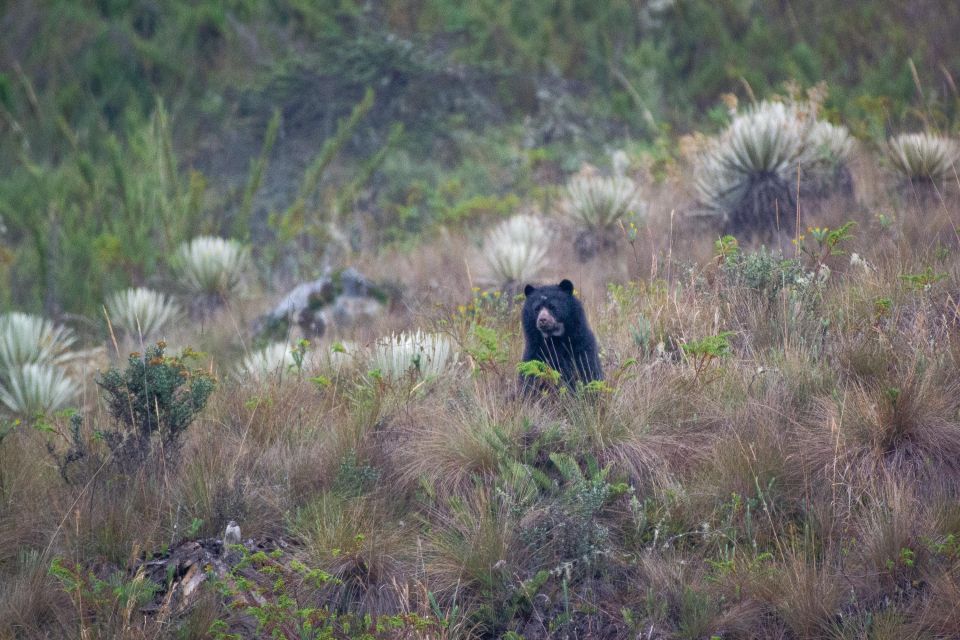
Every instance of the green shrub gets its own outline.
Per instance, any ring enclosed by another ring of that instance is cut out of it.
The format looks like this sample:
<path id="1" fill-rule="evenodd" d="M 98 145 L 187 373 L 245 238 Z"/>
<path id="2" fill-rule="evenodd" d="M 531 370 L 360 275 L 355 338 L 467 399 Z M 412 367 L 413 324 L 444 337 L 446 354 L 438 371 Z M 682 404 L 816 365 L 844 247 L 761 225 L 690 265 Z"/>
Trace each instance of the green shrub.
<path id="1" fill-rule="evenodd" d="M 147 348 L 145 355 L 131 353 L 125 370 L 111 368 L 96 381 L 107 394 L 108 407 L 117 429 L 103 433 L 104 439 L 121 465 L 142 463 L 149 456 L 153 439 L 158 439 L 169 461 L 178 452 L 181 437 L 203 407 L 215 387 L 215 379 L 204 370 L 187 368 L 185 361 L 195 354 L 187 350 L 179 358 L 164 355 L 165 344 L 161 342 Z"/>

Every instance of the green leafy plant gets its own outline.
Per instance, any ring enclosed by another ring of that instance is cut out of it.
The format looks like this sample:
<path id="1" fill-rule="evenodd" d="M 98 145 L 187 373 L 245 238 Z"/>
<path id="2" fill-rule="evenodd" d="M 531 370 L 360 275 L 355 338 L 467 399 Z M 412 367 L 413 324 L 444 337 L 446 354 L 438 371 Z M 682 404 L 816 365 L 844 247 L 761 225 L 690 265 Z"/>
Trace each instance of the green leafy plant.
<path id="1" fill-rule="evenodd" d="M 825 268 L 827 258 L 831 256 L 844 255 L 847 251 L 842 247 L 853 238 L 852 230 L 856 223 L 850 221 L 837 228 L 823 227 L 809 227 L 807 231 L 813 240 L 813 247 L 804 242 L 807 236 L 803 235 L 794 240 L 800 251 L 811 260 L 811 278 L 815 280 L 820 277 L 821 273 Z"/>
<path id="2" fill-rule="evenodd" d="M 107 395 L 107 404 L 117 428 L 101 434 L 120 465 L 137 465 L 148 458 L 154 437 L 159 440 L 168 459 L 173 460 L 178 451 L 181 437 L 205 404 L 215 387 L 215 379 L 204 370 L 188 367 L 186 363 L 198 354 L 188 350 L 177 357 L 165 356 L 165 343 L 161 342 L 148 347 L 145 354 L 131 353 L 124 371 L 112 367 L 98 378 L 97 383 Z"/>
<path id="3" fill-rule="evenodd" d="M 935 272 L 929 265 L 924 271 L 912 274 L 904 274 L 900 275 L 900 279 L 904 281 L 908 286 L 917 291 L 928 291 L 935 284 L 948 278 L 948 274 Z"/>
<path id="4" fill-rule="evenodd" d="M 482 370 L 495 367 L 506 362 L 509 358 L 509 351 L 503 343 L 502 336 L 492 327 L 476 324 L 472 328 L 465 351 L 475 365 Z"/>
<path id="5" fill-rule="evenodd" d="M 135 623 L 138 608 L 144 605 L 162 588 L 139 573 L 128 580 L 122 571 L 116 571 L 106 579 L 98 578 L 92 570 L 55 556 L 50 565 L 49 573 L 68 595 L 79 615 L 82 635 L 115 635 Z"/>
<path id="6" fill-rule="evenodd" d="M 286 557 L 280 549 L 270 553 L 261 551 L 251 554 L 240 546 L 241 559 L 231 570 L 226 578 L 214 580 L 215 586 L 225 599 L 244 603 L 243 611 L 257 622 L 257 637 L 267 637 L 279 640 L 323 640 L 337 638 L 352 640 L 382 640 L 426 634 L 438 624 L 433 620 L 411 613 L 373 616 L 341 611 L 324 603 L 321 595 L 324 589 L 340 581 L 323 570 L 310 568 L 298 560 Z M 208 631 L 213 638 L 220 640 L 239 638 L 238 634 L 232 633 L 228 618 L 219 617 L 211 625 Z"/>
<path id="7" fill-rule="evenodd" d="M 726 358 L 732 353 L 729 339 L 733 332 L 727 331 L 712 336 L 708 336 L 698 340 L 691 340 L 680 345 L 685 356 L 694 368 L 694 381 L 698 380 L 713 362 Z"/>
<path id="8" fill-rule="evenodd" d="M 725 235 L 718 238 L 714 243 L 714 247 L 716 254 L 716 258 L 718 262 L 723 263 L 735 258 L 740 254 L 740 249 L 738 240 L 733 235 Z"/>
<path id="9" fill-rule="evenodd" d="M 538 360 L 518 362 L 517 371 L 521 376 L 531 378 L 546 383 L 554 388 L 559 387 L 562 377 L 559 371 L 555 370 L 546 363 Z M 564 392 L 563 387 L 560 392 Z"/>

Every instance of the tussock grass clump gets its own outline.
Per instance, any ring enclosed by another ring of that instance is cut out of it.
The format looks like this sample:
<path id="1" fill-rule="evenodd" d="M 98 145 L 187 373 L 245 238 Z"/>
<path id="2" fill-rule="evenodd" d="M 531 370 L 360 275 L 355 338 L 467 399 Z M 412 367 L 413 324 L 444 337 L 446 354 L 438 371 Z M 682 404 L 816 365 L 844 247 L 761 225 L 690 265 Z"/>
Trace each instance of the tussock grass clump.
<path id="1" fill-rule="evenodd" d="M 479 397 L 472 397 L 456 403 L 447 403 L 439 407 L 428 405 L 416 412 L 408 422 L 401 426 L 402 439 L 399 448 L 398 474 L 401 485 L 414 488 L 421 482 L 442 496 L 463 490 L 476 480 L 493 478 L 509 461 L 516 458 L 526 439 L 532 436 L 532 411 L 503 395 L 485 393 Z"/>
<path id="2" fill-rule="evenodd" d="M 677 397 L 671 387 L 679 382 L 679 377 L 670 372 L 648 370 L 614 390 L 597 394 L 584 390 L 565 400 L 561 406 L 568 423 L 564 436 L 573 451 L 590 451 L 601 464 L 608 464 L 638 487 L 666 487 L 673 484 L 674 473 L 692 460 L 696 450 L 692 444 L 702 426 L 695 420 L 682 427 L 673 420 L 690 418 L 691 405 Z"/>
<path id="3" fill-rule="evenodd" d="M 960 495 L 960 382 L 948 372 L 952 370 L 921 361 L 904 362 L 875 379 L 855 380 L 845 387 L 844 393 L 823 401 L 809 441 L 803 444 L 815 473 L 841 478 L 856 492 L 870 491 L 877 480 L 891 474 L 905 482 L 911 482 L 920 495 Z"/>
<path id="4" fill-rule="evenodd" d="M 507 291 L 522 287 L 523 283 L 536 279 L 546 266 L 550 246 L 551 234 L 546 224 L 539 217 L 524 214 L 514 216 L 498 224 L 484 239 L 482 251 L 490 277 Z"/>
<path id="5" fill-rule="evenodd" d="M 397 610 L 400 598 L 398 587 L 406 582 L 405 575 L 417 544 L 408 528 L 394 519 L 382 503 L 363 497 L 348 498 L 331 493 L 321 493 L 299 510 L 292 528 L 304 544 L 312 566 L 317 566 L 331 573 L 339 582 L 328 587 L 330 594 L 340 605 L 365 614 L 379 615 Z"/>
<path id="6" fill-rule="evenodd" d="M 428 562 L 426 580 L 432 591 L 441 597 L 450 598 L 459 592 L 473 601 L 473 605 L 491 606 L 492 602 L 487 599 L 490 595 L 503 595 L 512 579 L 509 568 L 523 566 L 523 550 L 517 516 L 511 512 L 509 500 L 503 499 L 493 487 L 481 484 L 462 493 L 431 514 L 433 525 L 423 554 Z"/>
<path id="7" fill-rule="evenodd" d="M 141 287 L 128 289 L 115 293 L 108 297 L 105 304 L 111 323 L 123 329 L 127 334 L 144 340 L 153 337 L 166 326 L 180 315 L 180 309 L 176 302 L 159 292 Z"/>
<path id="8" fill-rule="evenodd" d="M 910 183 L 935 183 L 953 175 L 955 166 L 960 156 L 960 144 L 948 137 L 927 133 L 910 133 L 899 135 L 888 140 L 885 150 L 888 159 L 901 178 Z"/>

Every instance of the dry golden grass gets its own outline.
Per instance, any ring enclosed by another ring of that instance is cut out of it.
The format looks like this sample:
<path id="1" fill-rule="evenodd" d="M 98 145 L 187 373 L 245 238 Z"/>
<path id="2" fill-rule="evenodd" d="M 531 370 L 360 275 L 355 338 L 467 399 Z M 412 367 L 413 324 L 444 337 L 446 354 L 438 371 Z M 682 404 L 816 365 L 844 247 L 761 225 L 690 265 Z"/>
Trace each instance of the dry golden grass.
<path id="1" fill-rule="evenodd" d="M 136 626 L 115 603 L 84 613 L 47 572 L 54 557 L 121 577 L 133 559 L 191 536 L 218 536 L 229 519 L 238 520 L 245 535 L 293 539 L 295 557 L 342 580 L 309 594 L 309 604 L 368 614 L 409 613 L 448 619 L 431 637 L 482 639 L 513 631 L 526 637 L 809 638 L 951 637 L 958 627 L 960 521 L 954 506 L 960 490 L 960 238 L 957 233 L 960 190 L 953 184 L 932 197 L 885 186 L 883 172 L 861 154 L 852 162 L 858 201 L 837 197 L 801 204 L 801 228 L 857 222 L 845 255 L 825 256 L 831 275 L 820 285 L 785 284 L 775 291 L 759 291 L 715 258 L 715 232 L 685 213 L 682 186 L 668 182 L 650 189 L 649 218 L 632 243 L 623 236 L 611 251 L 586 263 L 571 263 L 572 237 L 558 237 L 544 282 L 572 278 L 600 343 L 607 376 L 604 389 L 592 394 L 568 393 L 535 401 L 516 395 L 516 364 L 522 349 L 518 305 L 510 297 L 471 290 L 470 234 L 444 230 L 415 250 L 392 249 L 355 258 L 365 274 L 397 283 L 404 296 L 382 319 L 316 340 L 311 349 L 327 349 L 333 340 L 356 339 L 363 345 L 395 330 L 443 331 L 461 351 L 460 364 L 437 379 L 379 380 L 363 360 L 251 384 L 225 375 L 251 347 L 244 330 L 269 300 L 245 300 L 171 339 L 207 350 L 205 366 L 220 374 L 220 387 L 186 436 L 178 462 L 122 477 L 113 466 L 73 466 L 65 484 L 45 444 L 62 456 L 69 444 L 67 417 L 52 419 L 53 433 L 17 428 L 0 442 L 0 637 L 60 637 L 85 632 L 138 637 L 203 637 L 222 606 L 212 590 L 186 619 Z M 699 367 L 681 347 L 728 330 L 730 352 Z M 83 437 L 96 452 L 105 452 L 95 433 L 110 423 L 89 391 Z M 816 261 L 780 236 L 771 241 L 810 274 Z M 497 352 L 484 353 L 477 327 L 493 336 Z"/>

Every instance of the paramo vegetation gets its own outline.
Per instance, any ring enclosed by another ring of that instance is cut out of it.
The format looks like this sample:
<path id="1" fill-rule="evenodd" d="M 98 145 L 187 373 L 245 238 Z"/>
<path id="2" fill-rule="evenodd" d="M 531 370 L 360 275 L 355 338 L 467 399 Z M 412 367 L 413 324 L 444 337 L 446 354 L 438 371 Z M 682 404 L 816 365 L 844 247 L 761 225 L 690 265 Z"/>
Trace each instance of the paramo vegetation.
<path id="1" fill-rule="evenodd" d="M 940 2 L 791 3 L 674 1 L 476 3 L 426 2 L 48 2 L 10 2 L 0 10 L 0 517 L 0 638 L 837 638 L 956 638 L 960 632 L 960 162 L 958 7 Z M 604 378 L 573 389 L 542 363 L 521 363 L 523 284 L 557 282 L 572 279 L 600 347 Z M 264 329 L 266 313 L 305 280 L 321 285 L 305 298 L 310 321 L 290 315 Z M 518 367 L 541 378 L 536 395 L 517 392 Z"/>

